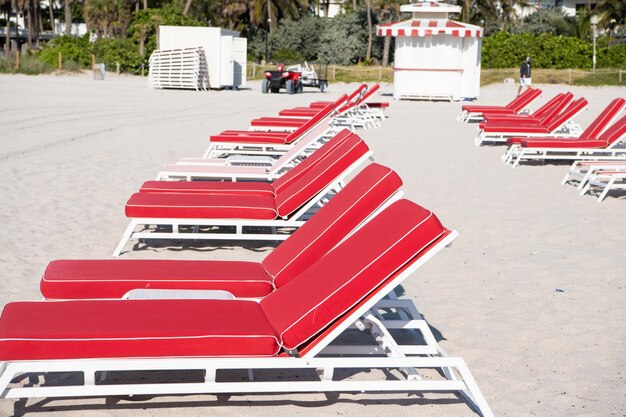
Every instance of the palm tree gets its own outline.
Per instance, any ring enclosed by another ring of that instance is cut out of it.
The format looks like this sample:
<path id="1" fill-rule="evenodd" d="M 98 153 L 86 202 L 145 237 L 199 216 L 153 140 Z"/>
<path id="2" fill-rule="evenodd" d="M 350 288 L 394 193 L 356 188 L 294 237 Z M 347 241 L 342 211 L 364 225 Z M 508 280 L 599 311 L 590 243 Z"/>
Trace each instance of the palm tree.
<path id="1" fill-rule="evenodd" d="M 372 12 L 371 0 L 365 0 L 367 18 L 368 32 L 368 42 L 366 55 L 366 59 L 368 62 L 371 58 L 373 35 Z"/>
<path id="2" fill-rule="evenodd" d="M 307 11 L 309 4 L 308 0 L 253 0 L 249 6 L 250 14 L 250 19 L 252 24 L 258 27 L 265 26 L 270 33 L 276 29 L 279 19 L 287 17 L 298 21 Z"/>
<path id="3" fill-rule="evenodd" d="M 55 34 L 55 28 L 54 11 L 53 0 L 49 0 L 48 7 L 50 16 L 51 28 L 52 33 Z"/>
<path id="4" fill-rule="evenodd" d="M 126 34 L 130 21 L 130 0 L 86 0 L 83 11 L 85 21 L 89 30 L 95 32 L 98 38 L 122 35 Z"/>
<path id="5" fill-rule="evenodd" d="M 65 22 L 65 34 L 67 35 L 71 35 L 72 22 L 73 18 L 72 13 L 72 3 L 77 0 L 64 0 Z"/>
<path id="6" fill-rule="evenodd" d="M 625 24 L 626 20 L 626 2 L 619 0 L 601 0 L 598 4 L 595 10 L 598 12 L 601 26 L 612 30 L 616 27 Z"/>
<path id="7" fill-rule="evenodd" d="M 400 5 L 397 1 L 391 0 L 378 0 L 374 5 L 378 18 L 378 23 L 390 23 L 396 21 L 400 18 Z M 389 62 L 389 55 L 391 43 L 391 36 L 385 36 L 383 49 L 382 64 L 383 66 L 387 66 Z"/>
<path id="8" fill-rule="evenodd" d="M 10 15 L 13 8 L 12 5 L 12 0 L 0 0 L 0 7 L 4 10 L 6 19 L 5 36 L 5 43 L 4 48 L 7 55 L 10 53 L 10 38 L 11 26 Z"/>

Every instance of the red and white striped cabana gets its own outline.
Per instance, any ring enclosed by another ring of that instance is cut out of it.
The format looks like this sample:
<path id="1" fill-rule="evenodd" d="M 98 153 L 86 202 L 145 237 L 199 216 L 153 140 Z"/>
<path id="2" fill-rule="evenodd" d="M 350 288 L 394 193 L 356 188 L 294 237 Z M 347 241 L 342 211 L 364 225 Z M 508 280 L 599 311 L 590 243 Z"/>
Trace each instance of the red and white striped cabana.
<path id="1" fill-rule="evenodd" d="M 468 98 L 473 99 L 479 96 L 481 39 L 484 31 L 481 27 L 454 21 L 448 19 L 448 13 L 460 13 L 460 7 L 441 3 L 437 0 L 429 0 L 401 6 L 401 12 L 413 12 L 413 19 L 389 24 L 382 24 L 377 27 L 377 36 L 395 36 L 394 99 L 411 98 L 441 99 L 458 100 Z"/>

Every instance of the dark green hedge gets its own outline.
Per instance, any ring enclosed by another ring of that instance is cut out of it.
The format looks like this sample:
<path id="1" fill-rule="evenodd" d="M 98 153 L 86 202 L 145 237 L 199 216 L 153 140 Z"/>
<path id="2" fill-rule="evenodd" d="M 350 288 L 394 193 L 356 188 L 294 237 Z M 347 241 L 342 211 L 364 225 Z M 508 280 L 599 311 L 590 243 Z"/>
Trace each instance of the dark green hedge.
<path id="1" fill-rule="evenodd" d="M 519 66 L 526 56 L 532 57 L 534 68 L 554 68 L 563 69 L 567 68 L 580 69 L 592 68 L 593 47 L 591 42 L 573 37 L 558 36 L 546 33 L 537 36 L 529 33 L 513 34 L 506 32 L 499 32 L 483 39 L 482 58 L 482 68 L 510 68 Z M 597 68 L 626 68 L 626 44 L 609 45 L 608 39 L 602 38 L 597 41 Z"/>
<path id="2" fill-rule="evenodd" d="M 98 63 L 105 63 L 108 69 L 112 70 L 116 67 L 116 63 L 120 63 L 120 69 L 125 72 L 137 72 L 141 64 L 141 59 L 137 47 L 131 39 L 119 38 L 113 38 L 99 39 L 93 42 L 89 42 L 88 35 L 82 37 L 62 36 L 56 37 L 43 48 L 39 53 L 39 59 L 51 67 L 56 68 L 58 64 L 58 53 L 61 52 L 63 64 L 64 68 L 73 69 L 87 69 L 91 68 L 91 55 L 94 54 Z"/>

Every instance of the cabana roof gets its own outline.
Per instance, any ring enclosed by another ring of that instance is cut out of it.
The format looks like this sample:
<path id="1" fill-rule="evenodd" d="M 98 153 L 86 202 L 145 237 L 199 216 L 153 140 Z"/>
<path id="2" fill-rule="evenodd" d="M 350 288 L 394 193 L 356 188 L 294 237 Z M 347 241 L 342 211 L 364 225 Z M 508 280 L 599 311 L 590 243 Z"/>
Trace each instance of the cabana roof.
<path id="1" fill-rule="evenodd" d="M 377 26 L 377 36 L 399 36 L 426 37 L 443 34 L 450 35 L 457 37 L 482 37 L 483 31 L 482 27 L 454 21 L 447 19 L 410 19 L 405 21 L 387 24 L 381 24 Z"/>

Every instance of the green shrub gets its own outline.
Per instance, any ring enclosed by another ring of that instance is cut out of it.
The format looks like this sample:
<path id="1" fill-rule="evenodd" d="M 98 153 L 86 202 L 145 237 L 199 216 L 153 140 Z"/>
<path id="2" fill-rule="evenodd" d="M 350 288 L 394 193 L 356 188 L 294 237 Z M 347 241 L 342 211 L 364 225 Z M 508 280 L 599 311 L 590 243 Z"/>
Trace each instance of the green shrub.
<path id="1" fill-rule="evenodd" d="M 39 54 L 39 58 L 48 65 L 56 68 L 58 65 L 58 53 L 61 52 L 64 65 L 66 61 L 74 61 L 79 68 L 89 68 L 91 64 L 91 54 L 88 35 L 77 37 L 64 35 L 56 37 L 43 47 Z"/>
<path id="2" fill-rule="evenodd" d="M 362 21 L 360 14 L 356 13 L 338 15 L 328 21 L 326 29 L 320 37 L 319 61 L 326 62 L 342 65 L 347 65 L 358 62 L 364 58 L 366 54 L 368 33 L 367 35 L 366 23 Z"/>
<path id="3" fill-rule="evenodd" d="M 526 56 L 532 56 L 534 68 L 554 68 L 561 69 L 565 68 L 582 69 L 591 68 L 593 51 L 592 42 L 585 40 L 581 40 L 575 37 L 570 37 L 545 33 L 536 36 L 530 33 L 513 34 L 506 32 L 500 32 L 483 39 L 482 66 L 486 68 L 509 68 L 518 67 Z M 611 45 L 601 37 L 597 43 L 597 67 L 622 68 L 626 65 L 626 47 L 622 44 L 615 44 Z"/>
<path id="4" fill-rule="evenodd" d="M 305 60 L 302 54 L 299 53 L 299 52 L 287 49 L 282 49 L 272 52 L 271 60 L 275 62 L 287 63 L 291 64 L 292 63 L 300 63 Z"/>
<path id="5" fill-rule="evenodd" d="M 137 72 L 141 65 L 142 61 L 137 47 L 131 39 L 118 38 L 97 39 L 91 46 L 92 53 L 96 56 L 96 61 L 105 63 L 106 67 L 111 71 L 115 68 L 119 62 L 121 71 L 126 72 Z"/>

